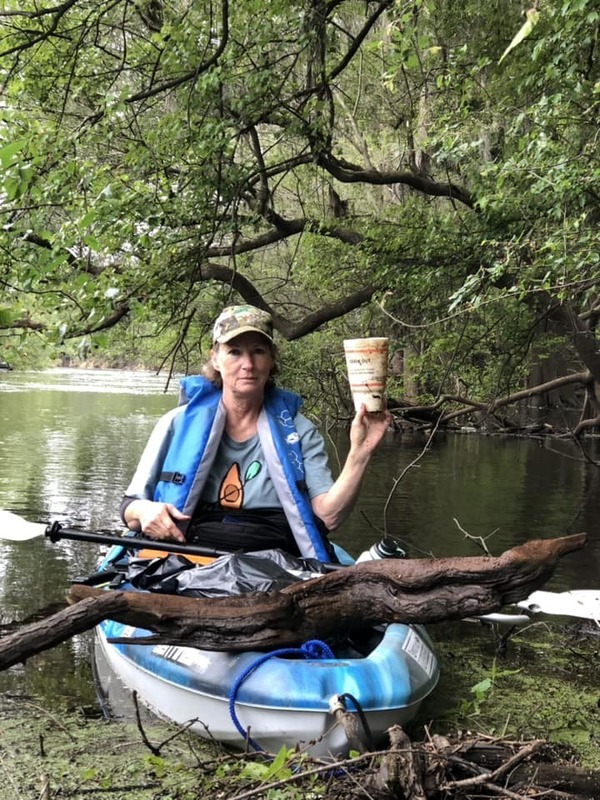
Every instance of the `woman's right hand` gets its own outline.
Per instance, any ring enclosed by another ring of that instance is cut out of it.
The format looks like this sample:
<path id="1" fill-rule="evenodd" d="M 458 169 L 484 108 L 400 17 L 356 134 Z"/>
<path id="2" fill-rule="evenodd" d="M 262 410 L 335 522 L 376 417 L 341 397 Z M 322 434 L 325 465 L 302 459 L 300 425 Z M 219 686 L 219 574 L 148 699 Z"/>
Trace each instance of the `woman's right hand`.
<path id="1" fill-rule="evenodd" d="M 185 537 L 177 525 L 177 521 L 187 521 L 191 517 L 179 511 L 174 505 L 166 503 L 140 499 L 132 501 L 125 511 L 125 519 L 130 529 L 140 531 L 151 538 L 159 540 L 172 540 L 185 543 Z"/>

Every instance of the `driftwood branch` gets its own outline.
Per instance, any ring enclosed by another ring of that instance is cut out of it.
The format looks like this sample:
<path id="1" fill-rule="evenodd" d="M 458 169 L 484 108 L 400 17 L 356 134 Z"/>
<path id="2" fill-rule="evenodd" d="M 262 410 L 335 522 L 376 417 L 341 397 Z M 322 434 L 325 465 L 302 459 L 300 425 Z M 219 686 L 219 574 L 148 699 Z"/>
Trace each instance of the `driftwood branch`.
<path id="1" fill-rule="evenodd" d="M 126 607 L 126 603 L 115 593 L 104 593 L 102 597 L 92 597 L 84 599 L 75 605 L 63 609 L 47 617 L 0 638 L 0 671 L 23 661 L 39 652 L 50 648 L 72 637 L 89 629 L 105 619 L 112 617 Z"/>
<path id="2" fill-rule="evenodd" d="M 485 739 L 451 741 L 445 737 L 435 734 L 422 744 L 412 743 L 398 725 L 389 730 L 391 747 L 381 760 L 378 771 L 366 780 L 366 790 L 374 788 L 378 798 L 408 797 L 418 800 L 436 797 L 460 797 L 466 800 L 491 796 L 514 799 L 542 797 L 552 800 L 585 800 L 598 797 L 600 775 L 599 771 L 588 771 L 569 763 L 549 763 L 549 757 L 556 761 L 556 755 L 547 744 L 540 740 L 525 742 L 513 742 Z"/>
<path id="3" fill-rule="evenodd" d="M 393 622 L 428 623 L 490 613 L 526 597 L 545 583 L 561 557 L 584 546 L 586 534 L 577 535 L 547 540 L 535 540 L 509 550 L 498 557 L 477 556 L 434 559 L 393 559 L 362 563 L 293 585 L 281 591 L 220 598 L 195 598 L 138 592 L 106 591 L 79 584 L 73 585 L 68 598 L 73 607 L 0 640 L 0 670 L 5 668 L 109 618 L 154 631 L 144 642 L 179 643 L 211 650 L 261 650 L 293 645 L 311 638 L 325 638 L 372 624 Z"/>

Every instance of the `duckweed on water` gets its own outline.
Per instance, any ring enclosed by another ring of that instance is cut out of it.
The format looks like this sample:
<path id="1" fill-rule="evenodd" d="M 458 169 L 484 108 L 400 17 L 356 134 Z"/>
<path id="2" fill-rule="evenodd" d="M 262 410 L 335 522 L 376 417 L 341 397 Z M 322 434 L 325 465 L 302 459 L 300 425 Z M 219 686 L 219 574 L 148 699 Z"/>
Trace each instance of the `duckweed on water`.
<path id="1" fill-rule="evenodd" d="M 107 797 L 131 800 L 190 800 L 207 795 L 207 778 L 214 774 L 223 755 L 216 747 L 158 721 L 143 728 L 147 744 L 135 723 L 107 722 L 98 717 L 89 719 L 83 712 L 49 712 L 29 700 L 3 699 L 0 705 L 0 767 L 3 777 L 3 800 L 23 800 L 58 797 Z M 148 743 L 158 751 L 153 753 Z"/>
<path id="2" fill-rule="evenodd" d="M 430 731 L 446 733 L 466 728 L 483 734 L 516 740 L 543 739 L 564 747 L 584 767 L 597 770 L 600 765 L 600 630 L 582 626 L 549 626 L 543 623 L 536 623 L 514 633 L 500 646 L 498 632 L 477 622 L 466 633 L 462 622 L 459 637 L 455 626 L 430 626 L 441 665 L 441 681 L 436 692 L 423 707 L 423 719 L 430 718 Z"/>
<path id="3" fill-rule="evenodd" d="M 253 797 L 288 800 L 303 796 L 334 796 L 335 788 L 318 774 L 304 780 L 301 786 L 291 784 L 260 794 L 261 776 L 271 782 L 290 774 L 290 765 L 298 767 L 298 755 L 279 753 L 278 762 L 265 763 L 259 757 L 230 754 L 217 745 L 158 722 L 144 722 L 141 729 L 133 722 L 104 721 L 96 709 L 64 711 L 54 706 L 50 711 L 32 697 L 12 697 L 0 694 L 0 767 L 3 777 L 2 795 L 5 800 L 38 800 L 42 798 L 112 798 L 129 800 L 184 800 L 206 796 L 224 799 L 248 790 Z M 460 630 L 450 625 L 430 626 L 443 669 L 440 684 L 409 731 L 414 742 L 422 739 L 426 731 L 451 736 L 465 731 L 510 740 L 545 739 L 554 744 L 557 755 L 572 764 L 578 764 L 590 771 L 600 769 L 600 637 L 581 635 L 581 629 L 535 624 L 510 636 L 501 655 L 492 631 L 474 623 L 466 632 L 462 622 Z"/>

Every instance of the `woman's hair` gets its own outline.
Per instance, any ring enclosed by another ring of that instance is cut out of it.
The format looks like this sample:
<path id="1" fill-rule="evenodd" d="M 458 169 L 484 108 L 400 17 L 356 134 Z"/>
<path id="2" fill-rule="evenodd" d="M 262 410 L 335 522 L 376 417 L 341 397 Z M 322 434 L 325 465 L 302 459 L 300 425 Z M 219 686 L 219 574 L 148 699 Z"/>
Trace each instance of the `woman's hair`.
<path id="1" fill-rule="evenodd" d="M 204 363 L 201 371 L 203 376 L 219 389 L 223 387 L 221 374 L 213 367 L 212 358 Z M 279 372 L 279 351 L 277 347 L 274 343 L 268 342 L 269 347 L 273 358 L 273 365 L 271 369 L 267 383 L 267 387 L 275 386 L 275 378 Z M 213 343 L 213 351 L 217 351 L 220 345 L 217 343 Z"/>

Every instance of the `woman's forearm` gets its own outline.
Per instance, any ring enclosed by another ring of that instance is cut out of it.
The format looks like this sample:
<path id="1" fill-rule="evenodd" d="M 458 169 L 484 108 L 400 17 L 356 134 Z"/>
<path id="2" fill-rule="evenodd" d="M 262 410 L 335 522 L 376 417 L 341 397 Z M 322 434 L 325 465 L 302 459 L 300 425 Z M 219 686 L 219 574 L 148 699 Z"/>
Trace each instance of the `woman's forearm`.
<path id="1" fill-rule="evenodd" d="M 390 413 L 386 411 L 368 415 L 364 405 L 354 418 L 350 431 L 350 449 L 341 473 L 329 491 L 313 498 L 312 505 L 313 511 L 323 522 L 328 530 L 335 530 L 346 518 L 352 510 L 359 494 L 363 478 L 372 455 L 381 442 L 392 421 Z"/>
<path id="2" fill-rule="evenodd" d="M 359 495 L 362 483 L 370 458 L 370 454 L 355 453 L 351 450 L 347 458 L 341 473 L 328 492 L 322 494 L 315 497 L 312 502 L 313 511 L 323 522 L 328 530 L 334 530 L 340 526 L 351 512 Z"/>

